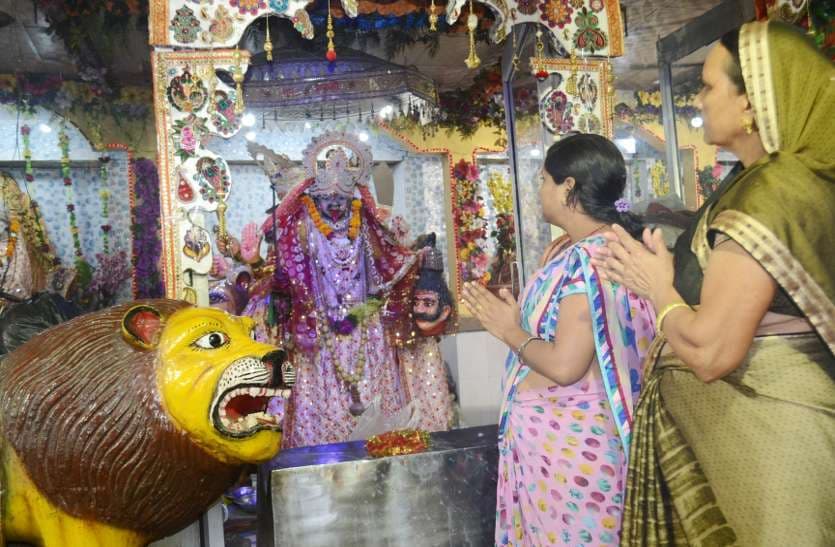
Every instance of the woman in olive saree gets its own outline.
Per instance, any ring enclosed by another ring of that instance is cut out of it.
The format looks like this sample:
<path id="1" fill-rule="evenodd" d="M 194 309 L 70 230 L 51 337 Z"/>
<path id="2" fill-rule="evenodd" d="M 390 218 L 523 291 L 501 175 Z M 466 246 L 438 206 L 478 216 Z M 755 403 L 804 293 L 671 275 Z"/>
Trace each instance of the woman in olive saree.
<path id="1" fill-rule="evenodd" d="M 724 40 L 726 63 L 736 59 L 740 92 L 715 99 L 722 84 L 709 74 L 710 55 L 703 71 L 705 88 L 700 95 L 705 113 L 706 141 L 728 147 L 739 156 L 746 168 L 715 194 L 701 210 L 696 224 L 677 244 L 674 264 L 657 233 L 645 233 L 644 244 L 630 243 L 616 227 L 607 250 L 594 261 L 604 275 L 651 299 L 657 311 L 659 335 L 649 352 L 645 385 L 635 414 L 622 535 L 622 545 L 835 545 L 835 252 L 835 69 L 802 34 L 782 24 L 749 22 L 738 33 L 738 58 Z M 723 142 L 728 124 L 736 124 L 736 135 Z M 708 132 L 707 110 L 716 120 Z"/>

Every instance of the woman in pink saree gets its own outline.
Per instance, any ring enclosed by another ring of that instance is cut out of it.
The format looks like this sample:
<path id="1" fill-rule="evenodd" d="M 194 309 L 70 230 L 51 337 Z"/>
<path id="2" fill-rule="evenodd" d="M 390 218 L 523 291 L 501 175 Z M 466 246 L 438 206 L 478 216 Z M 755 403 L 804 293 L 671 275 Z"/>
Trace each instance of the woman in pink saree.
<path id="1" fill-rule="evenodd" d="M 498 298 L 479 285 L 469 284 L 464 289 L 464 302 L 489 332 L 510 346 L 504 381 L 504 397 L 499 427 L 499 461 L 495 545 L 532 546 L 575 544 L 618 545 L 633 406 L 640 389 L 642 360 L 654 333 L 654 317 L 651 306 L 624 287 L 601 280 L 590 261 L 596 249 L 606 244 L 600 233 L 613 222 L 624 223 L 636 234 L 642 229 L 638 218 L 627 212 L 628 204 L 621 198 L 626 180 L 624 161 L 616 147 L 602 136 L 584 134 L 567 137 L 551 146 L 547 154 L 540 193 L 545 220 L 568 232 L 544 260 L 544 267 L 532 276 L 517 304 L 506 290 Z"/>

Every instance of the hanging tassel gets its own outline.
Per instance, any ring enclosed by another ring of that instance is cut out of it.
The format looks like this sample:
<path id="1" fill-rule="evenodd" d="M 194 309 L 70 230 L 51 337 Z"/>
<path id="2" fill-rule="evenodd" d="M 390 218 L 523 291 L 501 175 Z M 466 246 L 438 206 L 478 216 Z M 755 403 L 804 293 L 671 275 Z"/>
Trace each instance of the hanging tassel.
<path id="1" fill-rule="evenodd" d="M 264 46 L 264 50 L 266 54 L 266 59 L 269 63 L 273 61 L 273 44 L 271 40 L 270 33 L 270 21 L 269 14 L 266 18 L 266 36 Z"/>
<path id="2" fill-rule="evenodd" d="M 542 40 L 542 30 L 538 27 L 536 34 L 536 49 L 535 66 L 532 66 L 532 70 L 536 79 L 540 82 L 545 81 L 549 76 L 549 72 L 544 67 L 544 44 Z"/>
<path id="3" fill-rule="evenodd" d="M 437 31 L 437 26 L 438 16 L 435 12 L 436 6 L 434 0 L 431 0 L 429 15 L 428 19 L 430 24 L 428 29 L 431 31 Z"/>
<path id="4" fill-rule="evenodd" d="M 472 0 L 470 0 L 469 7 L 470 12 L 468 17 L 467 24 L 469 35 L 469 53 L 465 61 L 466 66 L 471 70 L 479 67 L 481 62 L 476 53 L 475 40 L 475 33 L 478 26 L 478 17 L 474 14 Z"/>
<path id="5" fill-rule="evenodd" d="M 335 35 L 333 28 L 333 25 L 331 9 L 330 0 L 328 0 L 328 8 L 327 29 L 326 36 L 328 40 L 328 44 L 327 48 L 326 59 L 331 63 L 335 61 L 337 56 L 336 57 L 335 47 L 333 39 Z"/>
<path id="6" fill-rule="evenodd" d="M 213 51 L 210 51 L 209 58 L 209 65 L 205 67 L 205 71 L 203 74 L 203 78 L 207 84 L 208 88 L 209 104 L 208 112 L 212 113 L 216 111 L 216 99 L 215 94 L 217 77 L 216 75 L 214 63 Z"/>
<path id="7" fill-rule="evenodd" d="M 242 114 L 245 108 L 243 94 L 242 84 L 244 79 L 244 75 L 241 64 L 241 54 L 237 45 L 233 56 L 235 63 L 235 67 L 232 73 L 233 79 L 236 85 L 236 97 L 234 110 L 235 114 Z"/>
<path id="8" fill-rule="evenodd" d="M 519 69 L 519 58 L 517 46 L 517 38 L 515 30 L 515 26 L 511 27 L 512 49 L 513 50 L 512 65 L 517 72 Z"/>

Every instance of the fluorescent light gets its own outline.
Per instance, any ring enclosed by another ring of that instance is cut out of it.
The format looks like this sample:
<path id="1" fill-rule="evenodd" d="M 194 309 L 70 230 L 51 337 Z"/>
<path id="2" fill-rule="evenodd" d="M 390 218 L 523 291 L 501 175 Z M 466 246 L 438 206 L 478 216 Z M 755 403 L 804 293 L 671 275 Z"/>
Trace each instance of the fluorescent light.
<path id="1" fill-rule="evenodd" d="M 39 126 L 39 130 L 44 133 L 49 133 L 52 131 L 51 127 L 45 124 L 41 123 Z"/>
<path id="2" fill-rule="evenodd" d="M 694 116 L 690 121 L 691 126 L 694 128 L 701 128 L 703 125 L 703 118 L 700 116 Z"/>
<path id="3" fill-rule="evenodd" d="M 369 136 L 367 132 L 363 131 L 359 133 L 359 137 L 360 141 L 365 142 L 366 142 L 369 140 Z"/>
<path id="4" fill-rule="evenodd" d="M 244 114 L 241 121 L 242 125 L 246 127 L 250 127 L 254 126 L 256 122 L 256 118 L 254 114 L 250 113 L 245 113 L 247 114 Z"/>
<path id="5" fill-rule="evenodd" d="M 537 158 L 541 157 L 541 151 L 537 148 L 535 148 L 530 151 L 530 157 L 535 158 Z"/>
<path id="6" fill-rule="evenodd" d="M 256 132 L 254 131 L 250 131 L 245 134 L 245 138 L 249 141 L 254 141 L 256 138 Z"/>

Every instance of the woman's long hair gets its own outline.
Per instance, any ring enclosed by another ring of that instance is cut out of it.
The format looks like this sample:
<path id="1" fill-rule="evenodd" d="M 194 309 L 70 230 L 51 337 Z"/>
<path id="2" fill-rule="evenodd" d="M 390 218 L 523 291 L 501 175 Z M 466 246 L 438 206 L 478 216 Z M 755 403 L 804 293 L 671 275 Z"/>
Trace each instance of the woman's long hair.
<path id="1" fill-rule="evenodd" d="M 634 238 L 639 238 L 644 227 L 641 217 L 628 211 L 622 212 L 616 209 L 615 202 L 622 197 L 626 186 L 626 171 L 625 162 L 619 150 L 610 140 L 595 134 L 576 134 L 562 139 L 552 145 L 548 150 L 544 166 L 546 171 L 559 186 L 570 176 L 576 183 L 568 194 L 568 203 L 572 205 L 580 204 L 584 212 L 593 218 L 602 222 L 622 225 Z"/>

